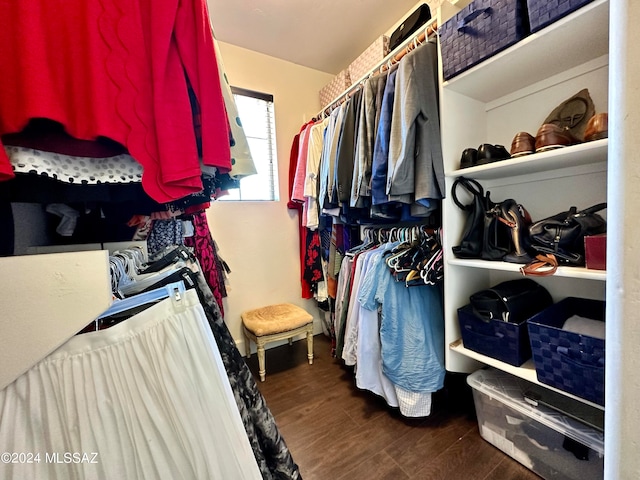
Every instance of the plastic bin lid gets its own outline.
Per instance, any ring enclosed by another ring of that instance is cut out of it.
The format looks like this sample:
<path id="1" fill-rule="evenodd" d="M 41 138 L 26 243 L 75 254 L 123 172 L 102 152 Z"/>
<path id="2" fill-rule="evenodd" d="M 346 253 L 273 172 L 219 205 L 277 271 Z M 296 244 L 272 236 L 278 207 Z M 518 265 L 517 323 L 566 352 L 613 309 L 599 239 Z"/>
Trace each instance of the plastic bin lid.
<path id="1" fill-rule="evenodd" d="M 604 454 L 604 434 L 600 431 L 558 411 L 540 404 L 533 406 L 525 400 L 524 393 L 531 390 L 539 391 L 541 387 L 499 370 L 491 368 L 485 368 L 470 374 L 467 378 L 467 383 L 474 389 L 490 398 L 495 398 L 509 407 L 570 438 L 587 446 L 600 454 Z M 575 403 L 577 407 L 583 405 L 579 401 L 567 398 Z"/>

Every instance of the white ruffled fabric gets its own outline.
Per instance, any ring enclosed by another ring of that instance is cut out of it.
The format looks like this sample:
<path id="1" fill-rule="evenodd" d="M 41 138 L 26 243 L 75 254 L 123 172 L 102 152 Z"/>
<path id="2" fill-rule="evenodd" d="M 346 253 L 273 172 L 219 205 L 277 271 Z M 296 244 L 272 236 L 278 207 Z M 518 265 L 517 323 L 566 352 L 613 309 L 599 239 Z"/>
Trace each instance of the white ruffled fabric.
<path id="1" fill-rule="evenodd" d="M 74 184 L 87 184 L 140 183 L 143 170 L 142 166 L 131 156 L 127 154 L 103 158 L 98 158 L 74 156 L 34 149 L 27 147 L 5 145 L 4 148 L 15 172 L 44 175 L 62 182 Z"/>
<path id="2" fill-rule="evenodd" d="M 137 480 L 262 479 L 245 432 L 220 355 L 195 290 L 188 290 L 178 303 L 168 298 L 110 329 L 75 336 L 0 392 L 0 451 L 39 454 L 37 463 L 11 463 L 0 462 L 0 477 L 4 480 L 29 478 L 33 480 L 118 479 Z"/>

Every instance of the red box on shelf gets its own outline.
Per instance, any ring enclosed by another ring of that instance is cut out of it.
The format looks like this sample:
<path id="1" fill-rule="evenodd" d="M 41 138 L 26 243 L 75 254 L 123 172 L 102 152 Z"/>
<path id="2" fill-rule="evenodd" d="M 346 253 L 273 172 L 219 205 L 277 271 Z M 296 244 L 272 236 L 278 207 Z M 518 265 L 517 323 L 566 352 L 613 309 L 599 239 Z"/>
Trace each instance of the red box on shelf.
<path id="1" fill-rule="evenodd" d="M 602 270 L 606 270 L 606 233 L 590 236 L 584 237 L 585 247 L 585 253 L 586 267 L 590 269 Z"/>

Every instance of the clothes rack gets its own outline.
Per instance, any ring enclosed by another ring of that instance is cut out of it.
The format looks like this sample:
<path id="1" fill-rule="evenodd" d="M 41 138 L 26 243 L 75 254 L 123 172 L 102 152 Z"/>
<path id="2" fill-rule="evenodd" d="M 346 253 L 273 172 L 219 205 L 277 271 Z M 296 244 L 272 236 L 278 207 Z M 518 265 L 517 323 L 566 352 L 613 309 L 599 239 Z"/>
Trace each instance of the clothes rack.
<path id="1" fill-rule="evenodd" d="M 444 342 L 441 278 L 439 274 L 443 269 L 441 251 L 437 237 L 438 232 L 422 226 L 407 227 L 364 228 L 364 243 L 347 251 L 340 268 L 333 328 L 335 332 L 335 356 L 342 359 L 346 365 L 355 366 L 356 386 L 362 390 L 368 390 L 383 398 L 391 407 L 398 407 L 402 415 L 408 417 L 424 417 L 431 414 L 431 394 L 442 388 L 444 377 L 444 356 L 441 346 Z M 424 268 L 414 269 L 418 262 L 424 261 Z M 436 249 L 422 249 L 430 244 Z"/>
<path id="2" fill-rule="evenodd" d="M 438 27 L 437 20 L 434 18 L 415 34 L 404 41 L 368 72 L 355 82 L 343 92 L 322 108 L 314 118 L 319 119 L 341 104 L 359 88 L 360 88 L 365 80 L 371 76 L 389 69 L 392 65 L 397 63 L 407 54 L 422 44 L 435 38 L 438 31 Z"/>
<path id="3" fill-rule="evenodd" d="M 384 226 L 380 227 L 372 226 L 367 226 L 362 228 L 362 235 L 365 240 L 368 239 L 377 240 L 379 243 L 401 241 L 407 241 L 420 236 L 423 235 L 435 236 L 438 241 L 440 241 L 440 229 L 429 227 L 422 225 L 414 225 L 412 226 Z"/>

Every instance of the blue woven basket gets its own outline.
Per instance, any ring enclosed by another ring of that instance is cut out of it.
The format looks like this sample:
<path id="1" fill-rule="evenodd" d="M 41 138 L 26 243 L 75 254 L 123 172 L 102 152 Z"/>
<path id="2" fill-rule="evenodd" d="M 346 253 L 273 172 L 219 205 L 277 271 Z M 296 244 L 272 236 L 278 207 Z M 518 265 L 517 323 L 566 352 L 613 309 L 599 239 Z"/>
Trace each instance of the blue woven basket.
<path id="1" fill-rule="evenodd" d="M 526 320 L 518 324 L 494 319 L 486 321 L 474 314 L 471 305 L 467 305 L 458 309 L 458 316 L 463 344 L 465 348 L 496 359 L 514 366 L 520 366 L 531 357 L 531 352 L 527 329 Z"/>
<path id="2" fill-rule="evenodd" d="M 593 1 L 594 0 L 527 0 L 528 13 L 531 32 L 535 32 L 543 28 L 561 18 L 571 13 L 581 7 Z"/>
<path id="3" fill-rule="evenodd" d="M 443 72 L 445 80 L 449 79 L 519 41 L 528 34 L 527 8 L 524 0 L 475 0 L 445 23 L 440 30 L 440 39 L 443 62 Z"/>
<path id="4" fill-rule="evenodd" d="M 533 359 L 538 380 L 541 382 L 598 404 L 604 405 L 605 343 L 602 339 L 563 330 L 562 326 L 567 319 L 574 315 L 601 321 L 604 321 L 605 302 L 572 297 L 568 297 L 531 318 L 527 321 Z"/>

